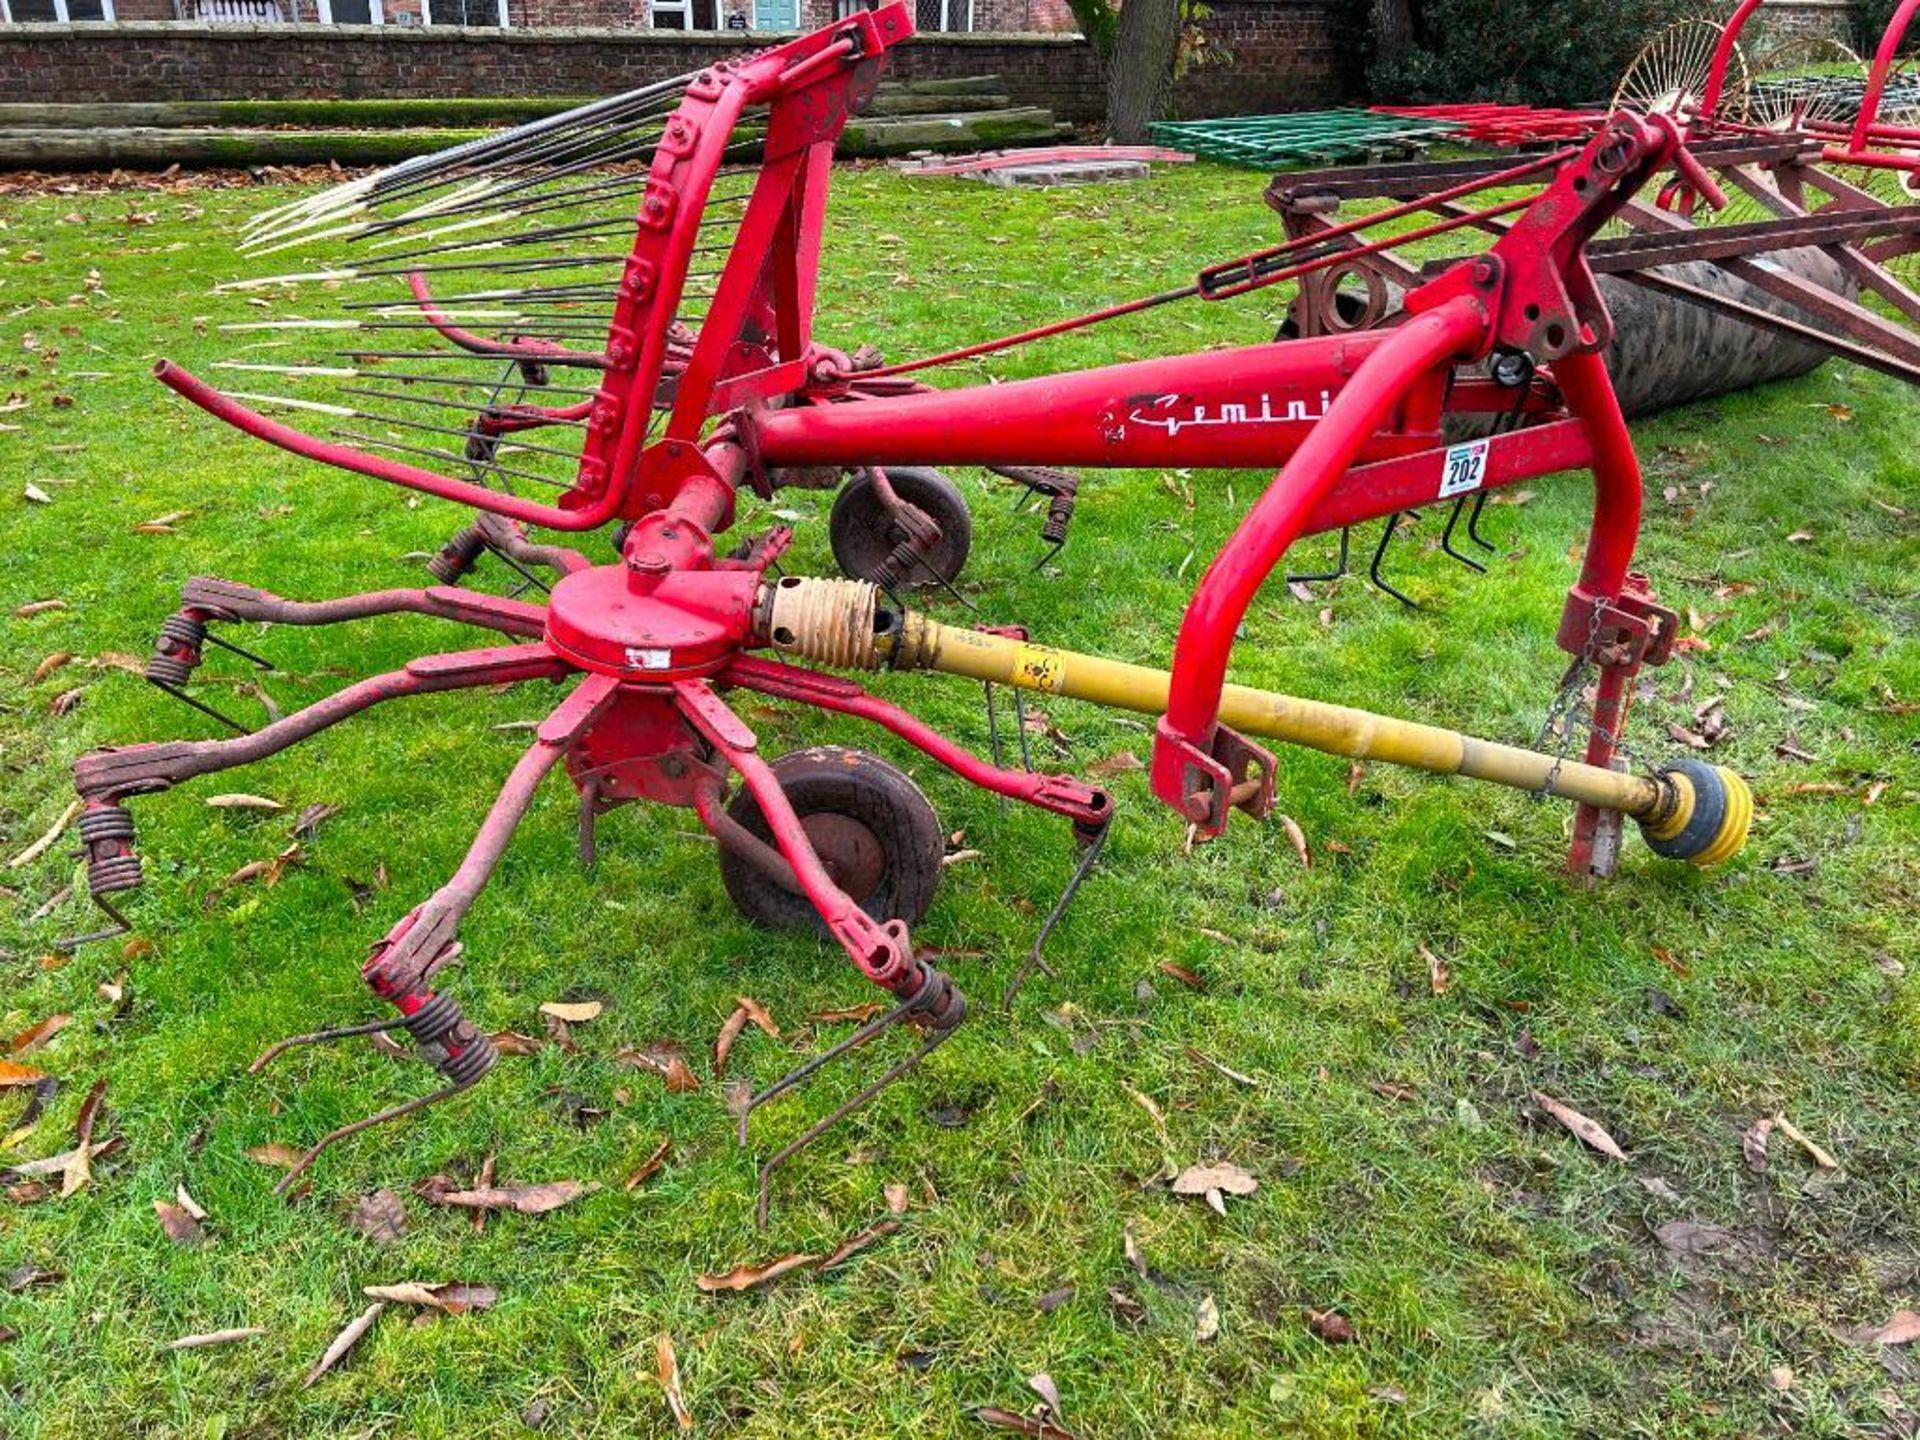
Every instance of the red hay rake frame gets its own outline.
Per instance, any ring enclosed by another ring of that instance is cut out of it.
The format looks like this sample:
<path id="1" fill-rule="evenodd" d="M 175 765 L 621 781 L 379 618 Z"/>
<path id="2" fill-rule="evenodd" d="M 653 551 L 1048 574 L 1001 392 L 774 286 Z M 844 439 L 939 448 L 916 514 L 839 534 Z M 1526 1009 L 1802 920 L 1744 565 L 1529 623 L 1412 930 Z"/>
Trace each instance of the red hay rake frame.
<path id="1" fill-rule="evenodd" d="M 736 489 L 814 467 L 869 467 L 884 492 L 887 465 L 1257 466 L 1278 472 L 1199 583 L 1173 647 L 1171 700 L 1155 732 L 1152 789 L 1201 833 L 1219 834 L 1233 808 L 1263 816 L 1273 803 L 1274 756 L 1220 720 L 1235 629 L 1297 536 L 1575 467 L 1594 473 L 1592 534 L 1556 642 L 1573 657 L 1569 683 L 1598 672 L 1584 767 L 1557 759 L 1536 784 L 1557 795 L 1562 766 L 1611 779 L 1636 672 L 1665 658 L 1676 627 L 1631 566 L 1640 517 L 1640 468 L 1599 352 L 1612 332 L 1584 247 L 1664 167 L 1702 180 L 1672 121 L 1618 115 L 1592 140 L 1451 188 L 1445 203 L 1534 180 L 1541 189 L 1364 246 L 1367 252 L 1511 217 L 1490 249 L 1412 293 L 1400 327 L 1138 361 L 1002 385 L 930 390 L 908 374 L 1179 299 L 1222 299 L 1314 273 L 1349 256 L 1361 230 L 1415 212 L 1415 205 L 1209 267 L 1188 287 L 925 360 L 877 368 L 814 341 L 811 315 L 833 139 L 889 47 L 912 34 L 906 9 L 894 5 L 693 77 L 650 160 L 602 351 L 578 351 L 533 335 L 482 336 L 436 299 L 423 271 L 399 265 L 421 321 L 450 344 L 525 368 L 574 367 L 598 380 L 577 404 L 485 406 L 471 421 L 480 442 L 565 423 L 585 426 L 576 476 L 553 504 L 542 503 L 303 433 L 163 361 L 160 379 L 217 417 L 290 452 L 476 508 L 489 541 L 560 574 L 544 605 L 439 586 L 304 604 L 226 581 L 194 580 L 163 630 L 153 677 L 179 690 L 219 624 L 244 620 L 306 625 L 409 611 L 459 620 L 521 643 L 419 658 L 240 738 L 127 746 L 76 762 L 91 891 L 103 904 L 141 880 L 125 799 L 264 757 L 385 700 L 517 681 L 575 682 L 511 773 L 456 875 L 375 944 L 361 974 L 399 1018 L 290 1041 L 405 1027 L 448 1081 L 447 1088 L 326 1136 L 294 1173 L 335 1140 L 473 1085 L 496 1055 L 437 979 L 460 951 L 456 934 L 546 774 L 563 763 L 580 793 L 584 852 L 599 812 L 639 798 L 694 809 L 724 850 L 808 905 L 860 972 L 891 995 L 894 1009 L 751 1100 L 748 1111 L 902 1021 L 923 1032 L 920 1046 L 770 1160 L 762 1172 L 762 1217 L 772 1169 L 953 1034 L 967 1007 L 952 979 L 913 948 L 906 919 L 872 914 L 839 882 L 725 692 L 746 690 L 874 722 L 979 787 L 1067 818 L 1084 856 L 1041 941 L 1098 854 L 1113 812 L 1106 794 L 1073 778 L 991 765 L 855 683 L 794 662 L 867 669 L 899 657 L 907 614 L 876 608 L 873 586 L 769 576 L 790 535 L 777 528 L 722 557 L 714 540 L 732 524 Z M 766 106 L 762 158 L 701 324 L 685 324 L 680 304 L 713 178 L 749 105 Z M 1579 876 L 1611 870 L 1621 815 L 1582 803 L 1569 862 Z M 502 523 L 581 531 L 624 520 L 618 564 L 558 546 L 535 547 Z M 1527 422 L 1465 445 L 1448 443 L 1444 420 L 1465 413 Z M 1069 693 L 1060 653 L 1033 647 L 1027 687 Z M 771 839 L 747 832 L 725 801 L 737 773 Z M 1381 730 L 1379 757 L 1411 761 Z"/>

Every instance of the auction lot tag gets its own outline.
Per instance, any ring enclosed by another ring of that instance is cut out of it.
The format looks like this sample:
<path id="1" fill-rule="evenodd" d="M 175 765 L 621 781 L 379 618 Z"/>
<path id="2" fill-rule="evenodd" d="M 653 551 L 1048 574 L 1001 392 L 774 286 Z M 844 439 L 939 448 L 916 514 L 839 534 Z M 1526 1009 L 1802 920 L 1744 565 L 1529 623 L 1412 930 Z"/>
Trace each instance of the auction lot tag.
<path id="1" fill-rule="evenodd" d="M 1447 448 L 1445 453 L 1438 496 L 1442 499 L 1479 489 L 1485 478 L 1490 441 L 1483 439 Z"/>

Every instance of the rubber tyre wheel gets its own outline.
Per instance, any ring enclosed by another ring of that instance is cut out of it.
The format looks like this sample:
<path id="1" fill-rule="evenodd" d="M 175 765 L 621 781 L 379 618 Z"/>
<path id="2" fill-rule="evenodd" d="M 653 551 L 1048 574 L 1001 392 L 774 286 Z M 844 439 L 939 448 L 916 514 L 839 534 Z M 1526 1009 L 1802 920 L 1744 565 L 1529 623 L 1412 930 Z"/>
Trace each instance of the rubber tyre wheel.
<path id="1" fill-rule="evenodd" d="M 968 501 L 956 485 L 939 470 L 922 467 L 886 467 L 887 476 L 899 498 L 926 513 L 940 531 L 940 541 L 902 576 L 903 587 L 912 589 L 954 580 L 965 566 L 971 546 L 971 519 Z M 895 546 L 904 538 L 881 502 L 869 471 L 861 470 L 842 485 L 829 516 L 829 537 L 835 559 L 845 576 L 871 581 Z"/>
<path id="2" fill-rule="evenodd" d="M 884 760 L 860 750 L 828 746 L 792 752 L 772 762 L 773 771 L 833 878 L 876 921 L 900 920 L 912 927 L 926 914 L 940 881 L 945 840 L 933 806 L 910 778 Z M 720 855 L 721 878 L 734 905 L 748 920 L 768 928 L 829 932 L 806 896 L 789 892 L 750 862 L 722 848 Z M 772 844 L 772 831 L 752 794 L 743 789 L 730 804 L 728 814 L 753 835 Z"/>

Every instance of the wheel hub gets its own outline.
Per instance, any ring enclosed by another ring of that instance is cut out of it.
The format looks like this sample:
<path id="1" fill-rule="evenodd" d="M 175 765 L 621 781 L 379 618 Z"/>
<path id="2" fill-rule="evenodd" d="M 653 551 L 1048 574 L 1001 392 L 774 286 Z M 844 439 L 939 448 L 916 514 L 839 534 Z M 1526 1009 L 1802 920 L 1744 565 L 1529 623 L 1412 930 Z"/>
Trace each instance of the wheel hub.
<path id="1" fill-rule="evenodd" d="M 863 903 L 877 891 L 885 874 L 887 857 L 878 839 L 867 826 L 855 818 L 831 812 L 819 812 L 802 817 L 802 827 L 835 883 L 857 903 Z"/>

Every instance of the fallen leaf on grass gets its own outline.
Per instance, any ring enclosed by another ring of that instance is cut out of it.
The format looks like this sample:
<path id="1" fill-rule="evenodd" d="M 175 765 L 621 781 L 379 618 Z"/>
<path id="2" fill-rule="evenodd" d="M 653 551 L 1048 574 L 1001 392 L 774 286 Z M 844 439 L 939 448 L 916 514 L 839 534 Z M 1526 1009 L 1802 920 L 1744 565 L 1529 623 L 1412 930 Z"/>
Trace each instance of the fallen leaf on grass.
<path id="1" fill-rule="evenodd" d="M 348 1354 L 371 1327 L 386 1307 L 384 1302 L 376 1301 L 345 1327 L 334 1339 L 320 1358 L 302 1379 L 301 1389 L 309 1388 Z"/>
<path id="2" fill-rule="evenodd" d="M 745 1012 L 748 1019 L 770 1038 L 780 1039 L 780 1029 L 764 1006 L 750 996 L 741 995 L 736 997 L 738 1007 Z"/>
<path id="3" fill-rule="evenodd" d="M 342 806 L 324 802 L 315 802 L 305 807 L 295 821 L 290 831 L 292 838 L 306 840 L 314 838 L 318 828 L 323 822 L 340 813 Z"/>
<path id="4" fill-rule="evenodd" d="M 909 1204 L 909 1193 L 906 1184 L 898 1182 L 888 1182 L 883 1187 L 883 1194 L 888 1212 L 895 1216 L 905 1215 Z"/>
<path id="5" fill-rule="evenodd" d="M 185 1336 L 168 1343 L 164 1348 L 168 1353 L 227 1344 L 264 1335 L 266 1331 L 259 1327 L 243 1327 Z"/>
<path id="6" fill-rule="evenodd" d="M 1657 961 L 1681 979 L 1689 978 L 1691 972 L 1689 966 L 1674 957 L 1670 951 L 1660 946 L 1651 946 L 1651 952 Z"/>
<path id="7" fill-rule="evenodd" d="M 399 1195 L 387 1188 L 360 1197 L 354 1203 L 344 1220 L 348 1228 L 379 1244 L 390 1245 L 398 1242 L 406 1232 L 407 1220 L 404 1203 Z"/>
<path id="8" fill-rule="evenodd" d="M 670 1154 L 671 1146 L 671 1138 L 663 1138 L 659 1145 L 652 1154 L 630 1173 L 623 1182 L 622 1188 L 627 1191 L 633 1191 L 659 1171 Z"/>
<path id="9" fill-rule="evenodd" d="M 1742 1135 L 1742 1152 L 1748 1168 L 1756 1172 L 1765 1172 L 1768 1162 L 1768 1143 L 1770 1134 L 1774 1127 L 1774 1121 L 1770 1118 L 1763 1117 L 1748 1128 Z"/>
<path id="10" fill-rule="evenodd" d="M 494 1287 L 456 1282 L 401 1282 L 389 1285 L 372 1285 L 363 1287 L 363 1295 L 372 1300 L 418 1306 L 451 1315 L 458 1315 L 491 1307 L 497 1301 L 498 1293 Z"/>
<path id="11" fill-rule="evenodd" d="M 249 1148 L 244 1154 L 257 1163 L 272 1167 L 291 1169 L 302 1157 L 303 1152 L 297 1148 L 277 1142 L 270 1142 Z"/>
<path id="12" fill-rule="evenodd" d="M 1258 1190 L 1258 1179 L 1240 1166 L 1224 1162 L 1209 1166 L 1191 1165 L 1174 1179 L 1171 1187 L 1176 1195 L 1204 1197 L 1208 1205 L 1221 1215 L 1227 1214 L 1224 1195 L 1249 1196 Z"/>
<path id="13" fill-rule="evenodd" d="M 816 1023 L 837 1023 L 854 1022 L 863 1023 L 885 1012 L 889 1007 L 883 1002 L 871 1002 L 858 1006 L 814 1012 L 809 1018 Z"/>
<path id="14" fill-rule="evenodd" d="M 557 1209 L 598 1188 L 594 1185 L 568 1180 L 538 1184 L 502 1187 L 492 1186 L 467 1190 L 438 1192 L 429 1197 L 433 1203 L 453 1207 L 483 1210 L 511 1210 L 522 1215 L 538 1215 Z"/>
<path id="15" fill-rule="evenodd" d="M 1418 952 L 1426 962 L 1428 969 L 1431 993 L 1437 997 L 1445 994 L 1450 987 L 1451 979 L 1450 968 L 1444 960 L 1423 944 L 1417 944 Z"/>
<path id="16" fill-rule="evenodd" d="M 1656 1227 L 1654 1234 L 1660 1245 L 1670 1253 L 1677 1256 L 1694 1256 L 1714 1253 L 1734 1243 L 1736 1238 L 1732 1232 L 1723 1227 L 1695 1221 L 1675 1220 Z"/>
<path id="17" fill-rule="evenodd" d="M 1283 829 L 1303 867 L 1311 868 L 1312 862 L 1307 839 L 1301 826 L 1290 816 L 1283 814 L 1279 817 Z"/>
<path id="18" fill-rule="evenodd" d="M 1236 1084 L 1251 1088 L 1258 1087 L 1259 1081 L 1253 1077 L 1233 1069 L 1193 1047 L 1189 1046 L 1184 1049 L 1188 1058 L 1213 1070 Z"/>
<path id="19" fill-rule="evenodd" d="M 1776 1113 L 1772 1118 L 1773 1127 L 1802 1147 L 1818 1168 L 1827 1171 L 1837 1171 L 1842 1168 L 1839 1163 L 1829 1152 L 1798 1129 L 1782 1114 Z"/>
<path id="20" fill-rule="evenodd" d="M 672 1337 L 663 1331 L 655 1340 L 656 1375 L 662 1387 L 669 1408 L 680 1430 L 692 1430 L 694 1423 L 683 1393 L 677 1358 Z"/>
<path id="21" fill-rule="evenodd" d="M 244 809 L 268 812 L 279 812 L 285 809 L 284 804 L 267 797 L 244 793 L 228 793 L 207 797 L 205 803 L 209 808 L 228 809 Z"/>
<path id="22" fill-rule="evenodd" d="M 715 1040 L 713 1050 L 713 1068 L 716 1079 L 723 1077 L 731 1049 L 748 1022 L 748 1015 L 744 1008 L 736 1006 L 723 1024 Z"/>
<path id="23" fill-rule="evenodd" d="M 155 1212 L 167 1236 L 174 1244 L 189 1247 L 201 1245 L 207 1237 L 199 1219 L 181 1205 L 161 1198 L 156 1198 L 153 1203 Z"/>
<path id="24" fill-rule="evenodd" d="M 37 685 L 74 659 L 72 652 L 58 651 L 50 654 L 40 661 L 31 674 L 29 684 Z"/>
<path id="25" fill-rule="evenodd" d="M 38 859 L 55 845 L 67 828 L 81 812 L 84 803 L 76 799 L 67 806 L 49 829 L 23 851 L 10 860 L 9 867 L 15 869 L 23 868 Z"/>
<path id="26" fill-rule="evenodd" d="M 646 1048 L 624 1047 L 614 1053 L 612 1058 L 615 1062 L 650 1071 L 664 1079 L 668 1093 L 684 1093 L 698 1090 L 700 1082 L 687 1065 L 679 1047 L 671 1042 L 658 1042 Z"/>
<path id="27" fill-rule="evenodd" d="M 1902 1346 L 1920 1339 L 1920 1315 L 1911 1310 L 1898 1310 L 1885 1324 L 1865 1331 L 1860 1337 L 1862 1343 L 1889 1346 Z"/>
<path id="28" fill-rule="evenodd" d="M 1038 1296 L 1034 1301 L 1034 1309 L 1041 1314 L 1049 1314 L 1071 1302 L 1077 1294 L 1077 1286 L 1070 1283 L 1052 1289 Z"/>
<path id="29" fill-rule="evenodd" d="M 796 1252 L 760 1265 L 743 1263 L 723 1274 L 702 1274 L 696 1277 L 696 1285 L 702 1292 L 711 1293 L 724 1291 L 739 1292 L 760 1287 L 795 1270 L 815 1265 L 822 1257 Z"/>
<path id="30" fill-rule="evenodd" d="M 45 1073 L 29 1066 L 8 1060 L 0 1060 L 0 1089 L 36 1085 L 48 1078 Z"/>
<path id="31" fill-rule="evenodd" d="M 1217 1304 L 1213 1296 L 1210 1294 L 1203 1297 L 1196 1308 L 1195 1325 L 1193 1339 L 1199 1343 L 1206 1343 L 1217 1337 L 1221 1327 L 1221 1319 Z"/>
<path id="32" fill-rule="evenodd" d="M 9 1047 L 12 1054 L 17 1055 L 29 1054 L 43 1046 L 70 1022 L 73 1016 L 63 1013 L 55 1013 L 14 1037 Z"/>
<path id="33" fill-rule="evenodd" d="M 536 1037 L 508 1030 L 491 1033 L 488 1038 L 498 1052 L 502 1054 L 519 1056 L 537 1053 L 545 1042 Z"/>
<path id="34" fill-rule="evenodd" d="M 1145 769 L 1143 762 L 1131 751 L 1122 751 L 1086 766 L 1085 774 L 1088 778 L 1098 780 Z"/>
<path id="35" fill-rule="evenodd" d="M 1358 1335 L 1349 1319 L 1335 1310 L 1322 1310 L 1307 1309 L 1308 1328 L 1315 1336 L 1329 1343 L 1342 1344 L 1355 1343 Z"/>
<path id="36" fill-rule="evenodd" d="M 568 1024 L 582 1024 L 597 1018 L 604 1010 L 604 1003 L 598 1000 L 581 1002 L 545 1002 L 538 1007 L 540 1013 Z"/>
<path id="37" fill-rule="evenodd" d="M 1073 1434 L 1052 1419 L 1023 1415 L 993 1406 L 978 1406 L 969 1412 L 974 1420 L 990 1428 L 1012 1432 L 1038 1440 L 1077 1440 Z"/>
<path id="38" fill-rule="evenodd" d="M 832 1270 L 862 1250 L 901 1229 L 898 1219 L 886 1219 L 858 1232 L 844 1241 L 818 1264 L 817 1270 L 822 1273 Z"/>
<path id="39" fill-rule="evenodd" d="M 1160 972 L 1175 979 L 1188 988 L 1203 993 L 1208 987 L 1206 979 L 1187 967 L 1170 961 L 1162 961 L 1157 967 Z"/>
<path id="40" fill-rule="evenodd" d="M 1565 1104 L 1541 1092 L 1534 1091 L 1531 1096 L 1532 1100 L 1575 1136 L 1592 1149 L 1611 1158 L 1625 1161 L 1628 1157 L 1609 1133 L 1596 1122 Z"/>
<path id="41" fill-rule="evenodd" d="M 59 1081 L 48 1075 L 32 1085 L 32 1092 L 25 1107 L 17 1118 L 14 1127 L 0 1142 L 0 1151 L 7 1150 L 22 1142 L 36 1126 L 47 1105 L 57 1097 L 60 1087 Z"/>
<path id="42" fill-rule="evenodd" d="M 101 1151 L 93 1145 L 93 1134 L 101 1111 L 108 1082 L 103 1078 L 95 1083 L 83 1101 L 76 1119 L 75 1130 L 76 1145 L 63 1168 L 62 1198 L 69 1198 L 91 1182 L 91 1159 Z"/>

